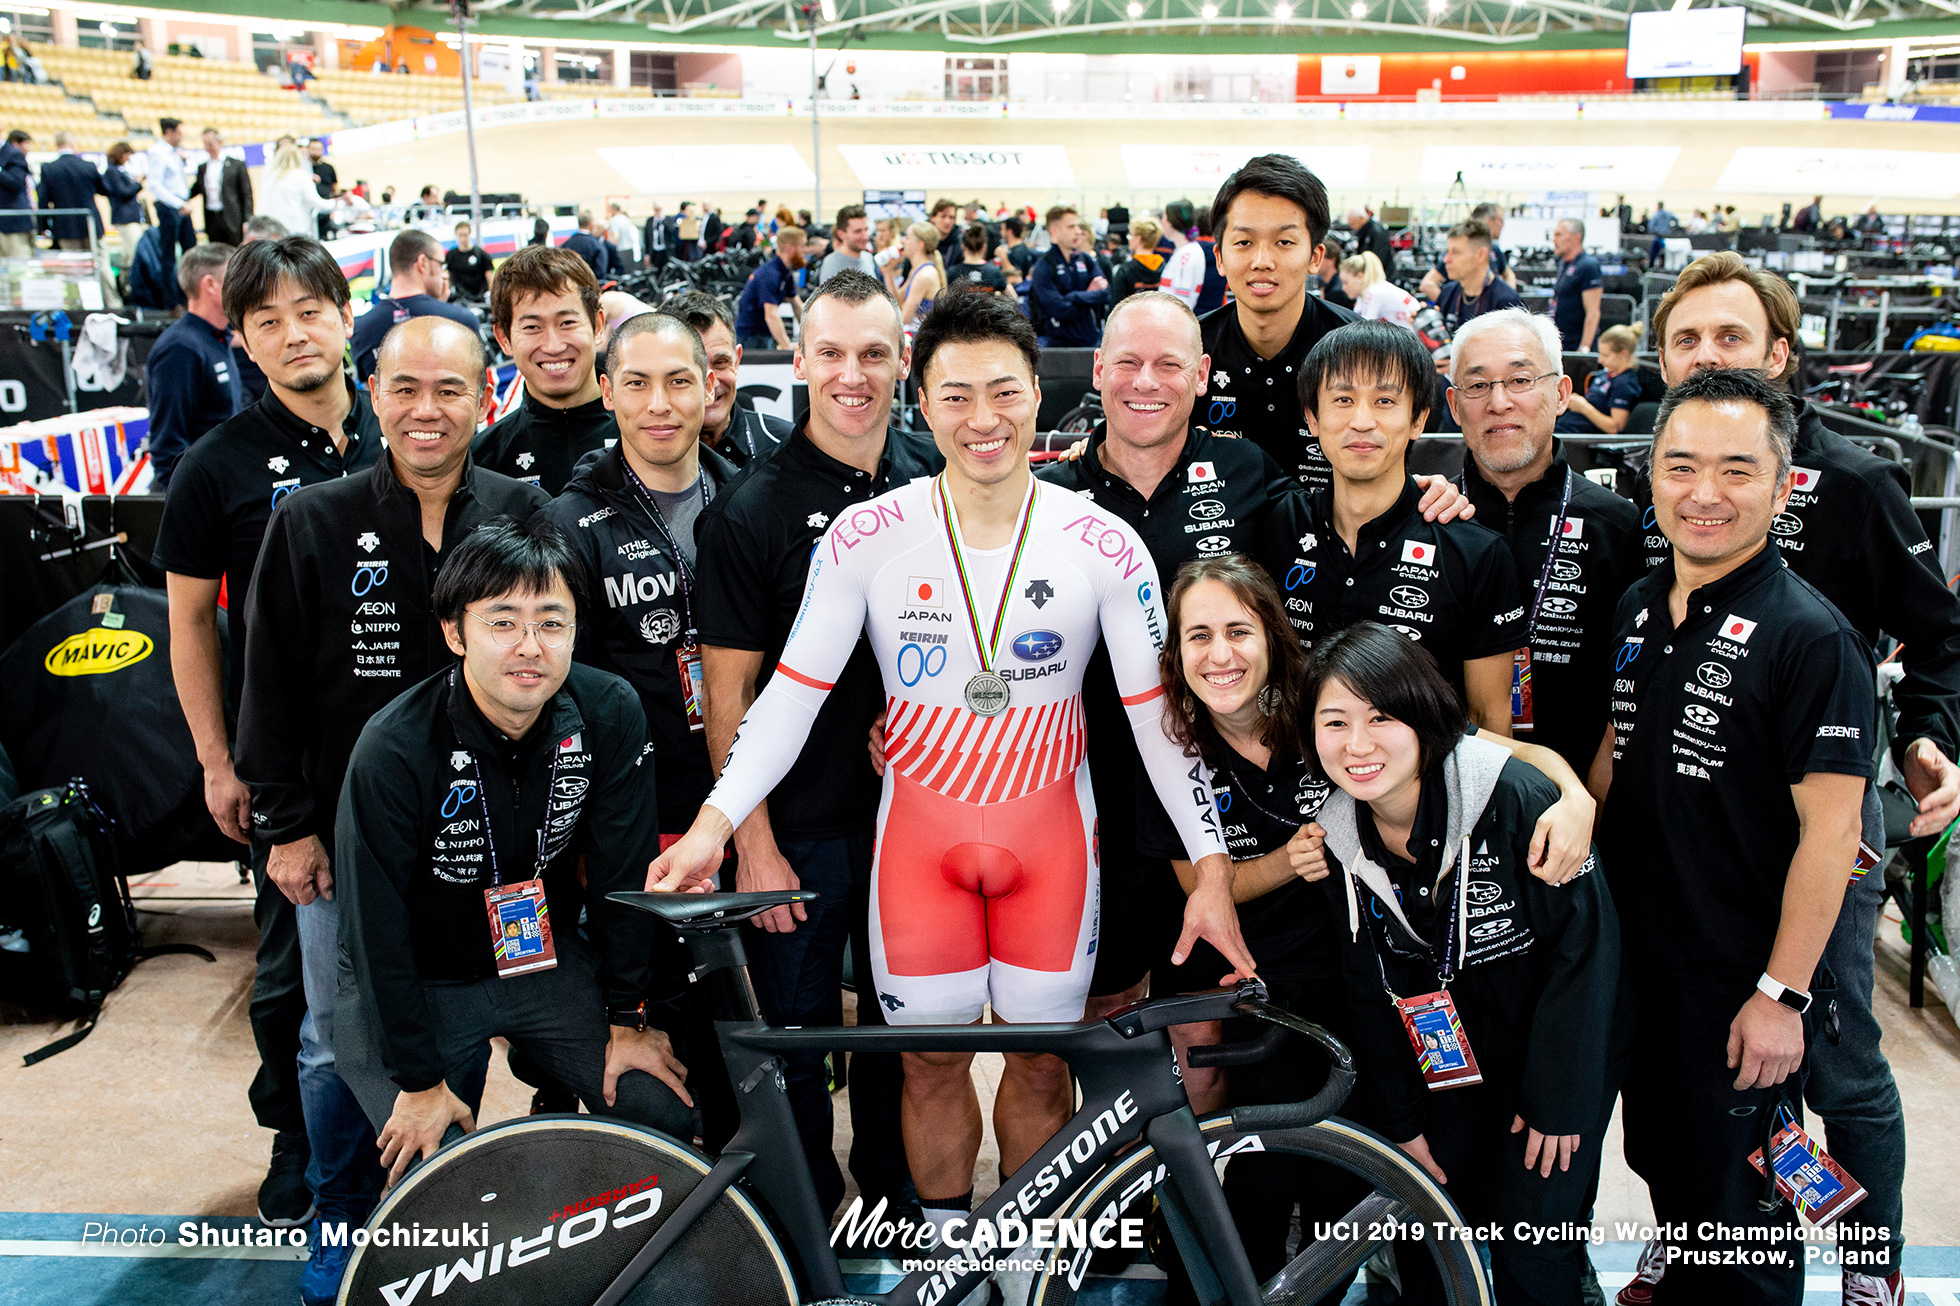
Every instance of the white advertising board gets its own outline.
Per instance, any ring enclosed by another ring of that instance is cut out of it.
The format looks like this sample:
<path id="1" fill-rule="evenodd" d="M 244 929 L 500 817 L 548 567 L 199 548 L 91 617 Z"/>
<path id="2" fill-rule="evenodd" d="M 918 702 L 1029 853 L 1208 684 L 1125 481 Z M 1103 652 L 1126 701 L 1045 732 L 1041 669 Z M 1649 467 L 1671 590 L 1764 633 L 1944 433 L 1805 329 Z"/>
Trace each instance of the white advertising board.
<path id="1" fill-rule="evenodd" d="M 1427 185 L 1449 185 L 1460 171 L 1471 195 L 1492 191 L 1583 190 L 1621 192 L 1654 189 L 1663 186 L 1681 152 L 1680 146 L 1495 146 L 1487 147 L 1425 146 L 1420 179 Z"/>
<path id="2" fill-rule="evenodd" d="M 1234 170 L 1256 155 L 1272 152 L 1289 154 L 1297 158 L 1331 189 L 1356 189 L 1367 185 L 1372 146 L 1331 146 L 1272 151 L 1244 146 L 1209 147 L 1150 144 L 1121 146 L 1126 182 L 1133 187 L 1156 190 L 1189 190 L 1195 195 L 1213 193 Z"/>
<path id="3" fill-rule="evenodd" d="M 838 147 L 865 189 L 949 188 L 963 193 L 978 188 L 1020 186 L 1042 189 L 1075 184 L 1076 177 L 1064 146 L 1018 144 L 957 146 L 916 144 L 845 144 Z"/>
<path id="4" fill-rule="evenodd" d="M 1719 190 L 1806 196 L 1818 194 L 1906 198 L 1950 198 L 1960 194 L 1960 153 L 1898 150 L 1782 147 L 1738 147 L 1716 184 Z"/>
<path id="5" fill-rule="evenodd" d="M 703 191 L 772 191 L 813 186 L 813 171 L 796 148 L 787 144 L 756 145 L 658 145 L 597 148 L 598 155 L 640 193 L 668 193 L 680 188 Z"/>

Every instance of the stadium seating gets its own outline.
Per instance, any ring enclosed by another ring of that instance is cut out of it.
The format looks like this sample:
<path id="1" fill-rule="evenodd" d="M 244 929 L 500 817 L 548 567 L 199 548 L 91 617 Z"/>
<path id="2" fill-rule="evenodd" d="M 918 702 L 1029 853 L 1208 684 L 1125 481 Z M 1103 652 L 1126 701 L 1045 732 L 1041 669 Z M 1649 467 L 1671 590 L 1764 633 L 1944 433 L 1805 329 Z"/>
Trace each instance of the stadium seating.
<path id="1" fill-rule="evenodd" d="M 104 150 L 117 140 L 127 138 L 126 128 L 120 120 L 102 116 L 86 101 L 70 99 L 61 86 L 9 82 L 0 84 L 0 130 L 22 129 L 34 136 L 36 149 L 52 150 L 56 132 L 66 130 L 74 135 L 76 147 L 84 151 Z"/>
<path id="2" fill-rule="evenodd" d="M 326 134 L 345 124 L 322 107 L 247 64 L 178 56 L 159 56 L 151 80 L 137 80 L 131 74 L 132 57 L 126 52 L 49 46 L 37 51 L 48 71 L 70 94 L 88 97 L 102 112 L 122 116 L 132 133 L 153 135 L 158 117 L 169 116 L 183 120 L 191 146 L 204 127 L 217 127 L 233 145 L 272 140 L 283 134 L 306 136 Z"/>
<path id="3" fill-rule="evenodd" d="M 459 110 L 464 106 L 462 78 L 422 74 L 396 75 L 340 70 L 318 72 L 308 92 L 360 125 Z M 513 102 L 523 98 L 507 91 L 500 83 L 477 81 L 472 85 L 472 97 L 479 106 Z"/>

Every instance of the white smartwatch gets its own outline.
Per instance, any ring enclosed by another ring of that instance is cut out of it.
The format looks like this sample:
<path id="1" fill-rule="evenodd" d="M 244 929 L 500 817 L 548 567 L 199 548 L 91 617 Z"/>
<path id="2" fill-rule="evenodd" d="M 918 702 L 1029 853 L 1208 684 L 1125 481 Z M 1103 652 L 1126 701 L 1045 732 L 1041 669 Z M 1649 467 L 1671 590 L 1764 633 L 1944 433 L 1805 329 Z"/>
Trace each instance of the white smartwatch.
<path id="1" fill-rule="evenodd" d="M 1807 992 L 1786 986 L 1765 971 L 1756 982 L 1756 989 L 1774 1001 L 1800 1014 L 1807 1012 L 1812 1003 L 1812 996 Z"/>

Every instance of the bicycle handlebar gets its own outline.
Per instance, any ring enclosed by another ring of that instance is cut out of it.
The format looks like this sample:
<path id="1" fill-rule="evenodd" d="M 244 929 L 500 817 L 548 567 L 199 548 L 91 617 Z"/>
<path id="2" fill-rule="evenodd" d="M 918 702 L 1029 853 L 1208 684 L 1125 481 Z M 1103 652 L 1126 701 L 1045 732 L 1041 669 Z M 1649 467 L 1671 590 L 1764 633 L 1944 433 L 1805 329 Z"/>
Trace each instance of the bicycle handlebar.
<path id="1" fill-rule="evenodd" d="M 1234 1007 L 1241 1014 L 1262 1019 L 1277 1027 L 1262 1034 L 1260 1038 L 1244 1044 L 1222 1045 L 1203 1062 L 1192 1056 L 1188 1064 L 1239 1064 L 1267 1054 L 1286 1030 L 1301 1035 L 1319 1046 L 1330 1060 L 1327 1083 L 1311 1098 L 1301 1102 L 1246 1106 L 1232 1109 L 1233 1128 L 1246 1132 L 1309 1127 L 1337 1111 L 1350 1094 L 1356 1078 L 1352 1055 L 1342 1042 L 1326 1030 L 1260 998 L 1247 998 Z"/>

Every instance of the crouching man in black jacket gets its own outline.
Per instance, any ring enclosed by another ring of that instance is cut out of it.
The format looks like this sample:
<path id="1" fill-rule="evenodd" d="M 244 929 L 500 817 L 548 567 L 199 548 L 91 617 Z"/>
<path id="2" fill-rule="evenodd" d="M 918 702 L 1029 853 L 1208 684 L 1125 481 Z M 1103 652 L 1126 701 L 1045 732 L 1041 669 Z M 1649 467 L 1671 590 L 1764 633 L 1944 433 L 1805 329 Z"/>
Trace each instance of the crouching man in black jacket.
<path id="1" fill-rule="evenodd" d="M 655 928 L 651 919 L 607 901 L 607 892 L 641 886 L 658 848 L 659 827 L 645 716 L 632 689 L 615 676 L 573 663 L 573 635 L 589 600 L 583 568 L 554 527 L 495 522 L 459 543 L 438 577 L 433 604 L 457 663 L 409 690 L 369 721 L 354 749 L 335 825 L 341 954 L 334 1043 L 341 1073 L 375 1123 L 391 1182 L 436 1148 L 449 1125 L 474 1128 L 468 1074 L 490 1037 L 503 1036 L 530 1061 L 573 1089 L 593 1113 L 615 1115 L 686 1136 L 691 1103 L 666 1036 L 644 1025 Z"/>
<path id="2" fill-rule="evenodd" d="M 1586 1229 L 1612 1099 L 1606 1065 L 1621 962 L 1618 917 L 1593 857 L 1564 885 L 1546 884 L 1527 869 L 1534 826 L 1559 795 L 1550 782 L 1497 745 L 1464 735 L 1463 708 L 1427 651 L 1383 625 L 1362 621 L 1315 646 L 1304 702 L 1319 763 L 1336 788 L 1316 818 L 1324 829 L 1356 1060 L 1367 1085 L 1363 1116 L 1446 1186 L 1470 1224 L 1500 1227 L 1489 1243 L 1499 1302 L 1578 1303 L 1586 1270 Z M 1418 1242 L 1398 1254 L 1404 1303 L 1441 1301 L 1433 1261 Z"/>

